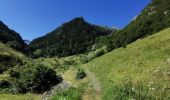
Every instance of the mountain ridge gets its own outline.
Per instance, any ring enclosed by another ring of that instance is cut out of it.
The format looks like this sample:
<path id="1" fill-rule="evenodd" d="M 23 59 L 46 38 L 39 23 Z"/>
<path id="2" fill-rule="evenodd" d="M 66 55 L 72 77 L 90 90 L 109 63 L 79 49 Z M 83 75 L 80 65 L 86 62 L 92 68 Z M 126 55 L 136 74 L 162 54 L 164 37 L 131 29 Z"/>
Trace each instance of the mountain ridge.
<path id="1" fill-rule="evenodd" d="M 67 56 L 82 53 L 89 51 L 90 51 L 91 48 L 95 41 L 95 38 L 99 36 L 107 35 L 111 33 L 111 29 L 90 24 L 89 23 L 85 21 L 83 17 L 77 17 L 70 21 L 63 24 L 51 32 L 46 35 L 33 40 L 30 44 L 30 48 L 33 50 L 35 57 L 36 55 L 39 56 Z M 38 52 L 40 54 L 35 54 Z M 44 50 L 40 49 L 43 48 Z M 47 55 L 44 55 L 45 54 Z"/>
<path id="2" fill-rule="evenodd" d="M 0 42 L 1 42 L 11 47 L 12 48 L 17 50 L 21 52 L 25 52 L 26 46 L 27 46 L 22 38 L 19 34 L 20 33 L 15 32 L 15 31 L 10 29 L 10 27 L 9 29 L 7 25 L 5 25 L 1 20 L 0 23 Z"/>

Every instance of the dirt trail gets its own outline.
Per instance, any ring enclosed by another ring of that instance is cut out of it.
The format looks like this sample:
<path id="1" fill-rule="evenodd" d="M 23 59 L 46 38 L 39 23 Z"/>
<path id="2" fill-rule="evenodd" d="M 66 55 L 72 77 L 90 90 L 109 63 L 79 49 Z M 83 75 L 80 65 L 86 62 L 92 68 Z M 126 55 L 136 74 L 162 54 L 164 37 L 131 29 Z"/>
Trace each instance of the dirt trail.
<path id="1" fill-rule="evenodd" d="M 85 91 L 82 97 L 83 100 L 101 100 L 101 93 L 102 95 L 101 90 L 100 84 L 98 80 L 98 79 L 93 73 L 86 69 L 87 76 L 91 79 L 91 80 L 88 85 L 88 86 Z"/>

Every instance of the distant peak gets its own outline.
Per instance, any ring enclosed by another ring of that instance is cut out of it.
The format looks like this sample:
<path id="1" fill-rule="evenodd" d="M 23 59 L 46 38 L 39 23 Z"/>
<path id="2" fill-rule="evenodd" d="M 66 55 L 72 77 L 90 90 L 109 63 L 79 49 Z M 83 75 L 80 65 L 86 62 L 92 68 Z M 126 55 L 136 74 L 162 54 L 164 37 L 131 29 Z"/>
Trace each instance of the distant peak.
<path id="1" fill-rule="evenodd" d="M 85 22 L 84 18 L 82 17 L 77 17 L 72 20 L 70 21 L 74 22 L 72 21 L 77 22 Z"/>
<path id="2" fill-rule="evenodd" d="M 89 24 L 89 23 L 85 21 L 83 17 L 77 17 L 73 19 L 68 22 L 65 23 L 61 26 L 65 25 L 64 26 L 70 27 L 70 25 L 85 25 Z"/>
<path id="3" fill-rule="evenodd" d="M 84 20 L 84 18 L 82 17 L 77 17 L 72 20 Z"/>

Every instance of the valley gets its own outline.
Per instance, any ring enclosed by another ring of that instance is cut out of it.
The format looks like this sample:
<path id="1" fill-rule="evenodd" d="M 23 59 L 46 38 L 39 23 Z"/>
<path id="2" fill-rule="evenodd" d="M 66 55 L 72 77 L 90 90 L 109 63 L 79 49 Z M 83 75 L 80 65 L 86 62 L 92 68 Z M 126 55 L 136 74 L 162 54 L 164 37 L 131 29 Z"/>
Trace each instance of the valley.
<path id="1" fill-rule="evenodd" d="M 170 100 L 170 5 L 170 0 L 152 0 L 141 12 L 137 17 L 130 22 L 127 26 L 122 29 L 110 28 L 89 23 L 82 17 L 77 17 L 69 21 L 64 23 L 52 31 L 43 36 L 36 38 L 27 44 L 18 33 L 9 28 L 4 23 L 0 21 L 0 100 Z"/>

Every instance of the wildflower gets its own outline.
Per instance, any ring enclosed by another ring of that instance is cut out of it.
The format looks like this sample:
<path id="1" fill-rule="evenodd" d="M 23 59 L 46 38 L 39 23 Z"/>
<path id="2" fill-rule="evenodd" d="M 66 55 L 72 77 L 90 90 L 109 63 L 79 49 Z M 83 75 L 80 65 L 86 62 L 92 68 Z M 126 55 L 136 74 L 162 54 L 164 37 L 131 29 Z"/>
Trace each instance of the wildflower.
<path id="1" fill-rule="evenodd" d="M 137 93 L 138 93 L 138 90 L 134 91 Z"/>
<path id="2" fill-rule="evenodd" d="M 148 88 L 153 91 L 156 89 L 154 88 Z"/>
<path id="3" fill-rule="evenodd" d="M 150 85 L 154 84 L 152 83 L 154 82 L 149 82 Z"/>
<path id="4" fill-rule="evenodd" d="M 132 90 L 135 91 L 135 88 L 133 86 Z"/>

